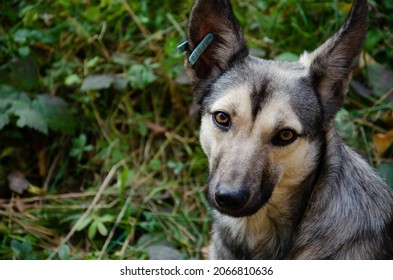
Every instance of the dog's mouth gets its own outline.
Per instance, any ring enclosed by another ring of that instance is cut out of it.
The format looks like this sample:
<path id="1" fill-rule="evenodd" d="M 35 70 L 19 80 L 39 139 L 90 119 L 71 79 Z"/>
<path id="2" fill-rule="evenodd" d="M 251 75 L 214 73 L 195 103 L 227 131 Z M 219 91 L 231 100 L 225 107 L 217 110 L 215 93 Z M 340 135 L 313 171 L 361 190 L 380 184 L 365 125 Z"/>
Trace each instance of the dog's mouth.
<path id="1" fill-rule="evenodd" d="M 260 210 L 266 203 L 270 199 L 272 192 L 272 188 L 262 188 L 264 189 L 253 193 L 246 189 L 230 190 L 229 192 L 227 188 L 218 188 L 216 192 L 212 195 L 209 195 L 209 200 L 210 204 L 222 214 L 227 215 L 234 217 L 243 217 L 250 216 L 254 214 Z"/>

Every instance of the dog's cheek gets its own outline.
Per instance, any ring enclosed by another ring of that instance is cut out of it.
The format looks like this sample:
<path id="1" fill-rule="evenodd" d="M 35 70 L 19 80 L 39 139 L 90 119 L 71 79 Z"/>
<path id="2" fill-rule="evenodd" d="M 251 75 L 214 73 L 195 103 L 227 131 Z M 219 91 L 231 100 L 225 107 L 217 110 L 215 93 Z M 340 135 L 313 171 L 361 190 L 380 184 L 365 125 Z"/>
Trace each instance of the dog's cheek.
<path id="1" fill-rule="evenodd" d="M 279 152 L 275 154 L 275 159 L 273 160 L 279 164 L 278 168 L 281 172 L 280 181 L 279 179 L 278 185 L 282 187 L 291 187 L 296 186 L 302 182 L 317 167 L 317 163 L 316 159 L 318 154 L 318 150 L 316 145 L 310 142 L 305 139 L 301 139 L 291 147 L 288 147 Z"/>
<path id="2" fill-rule="evenodd" d="M 214 143 L 216 142 L 214 129 L 212 126 L 209 116 L 206 115 L 202 117 L 201 125 L 200 140 L 202 148 L 205 153 L 210 161 L 212 157 L 212 152 Z"/>

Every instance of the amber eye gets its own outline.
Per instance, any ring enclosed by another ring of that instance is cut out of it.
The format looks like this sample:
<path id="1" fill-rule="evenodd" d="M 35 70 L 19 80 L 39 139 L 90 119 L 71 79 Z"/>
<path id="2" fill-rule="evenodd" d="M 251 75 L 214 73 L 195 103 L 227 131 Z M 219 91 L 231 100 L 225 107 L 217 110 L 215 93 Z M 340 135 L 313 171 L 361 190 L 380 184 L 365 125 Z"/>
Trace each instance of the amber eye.
<path id="1" fill-rule="evenodd" d="M 221 129 L 227 131 L 229 128 L 231 124 L 231 120 L 229 115 L 226 113 L 220 111 L 212 114 L 213 120 L 216 125 Z"/>
<path id="2" fill-rule="evenodd" d="M 293 140 L 291 139 L 295 136 L 294 135 L 293 131 L 289 130 L 282 130 L 284 131 L 280 131 L 279 136 L 282 141 L 288 141 Z"/>
<path id="3" fill-rule="evenodd" d="M 298 136 L 294 130 L 290 129 L 283 129 L 276 134 L 272 140 L 272 143 L 275 145 L 280 146 L 284 146 L 290 144 L 296 140 Z"/>

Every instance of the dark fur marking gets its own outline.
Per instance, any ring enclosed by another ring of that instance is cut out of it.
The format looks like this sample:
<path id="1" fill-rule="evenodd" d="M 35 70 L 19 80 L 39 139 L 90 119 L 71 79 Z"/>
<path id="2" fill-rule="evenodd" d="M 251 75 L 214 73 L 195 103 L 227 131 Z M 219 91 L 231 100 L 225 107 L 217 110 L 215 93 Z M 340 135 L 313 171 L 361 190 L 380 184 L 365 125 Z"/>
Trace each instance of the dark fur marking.
<path id="1" fill-rule="evenodd" d="M 253 91 L 252 91 L 250 96 L 251 100 L 251 113 L 252 119 L 254 122 L 256 118 L 262 107 L 262 103 L 269 97 L 271 93 L 269 91 L 269 81 L 268 79 L 264 79 L 261 81 L 261 85 L 258 89 L 257 87 L 258 83 L 256 82 L 253 83 L 254 85 Z"/>

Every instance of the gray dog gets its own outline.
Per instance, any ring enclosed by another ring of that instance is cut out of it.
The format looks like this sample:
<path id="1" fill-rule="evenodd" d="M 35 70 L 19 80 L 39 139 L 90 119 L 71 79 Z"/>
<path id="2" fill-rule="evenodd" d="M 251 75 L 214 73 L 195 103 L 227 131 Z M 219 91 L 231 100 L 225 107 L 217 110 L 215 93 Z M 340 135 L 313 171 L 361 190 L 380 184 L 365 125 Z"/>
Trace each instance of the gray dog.
<path id="1" fill-rule="evenodd" d="M 393 192 L 362 158 L 343 143 L 334 128 L 334 116 L 341 107 L 349 85 L 352 71 L 358 60 L 367 31 L 368 13 L 368 3 L 364 0 L 355 1 L 348 18 L 336 34 L 313 52 L 303 54 L 298 62 L 284 62 L 264 60 L 250 56 L 244 37 L 234 16 L 230 2 L 226 0 L 197 0 L 191 12 L 188 27 L 188 42 L 179 47 L 187 52 L 185 66 L 192 83 L 197 101 L 202 107 L 201 144 L 209 160 L 208 199 L 212 207 L 214 219 L 210 258 L 215 259 L 393 259 Z"/>

